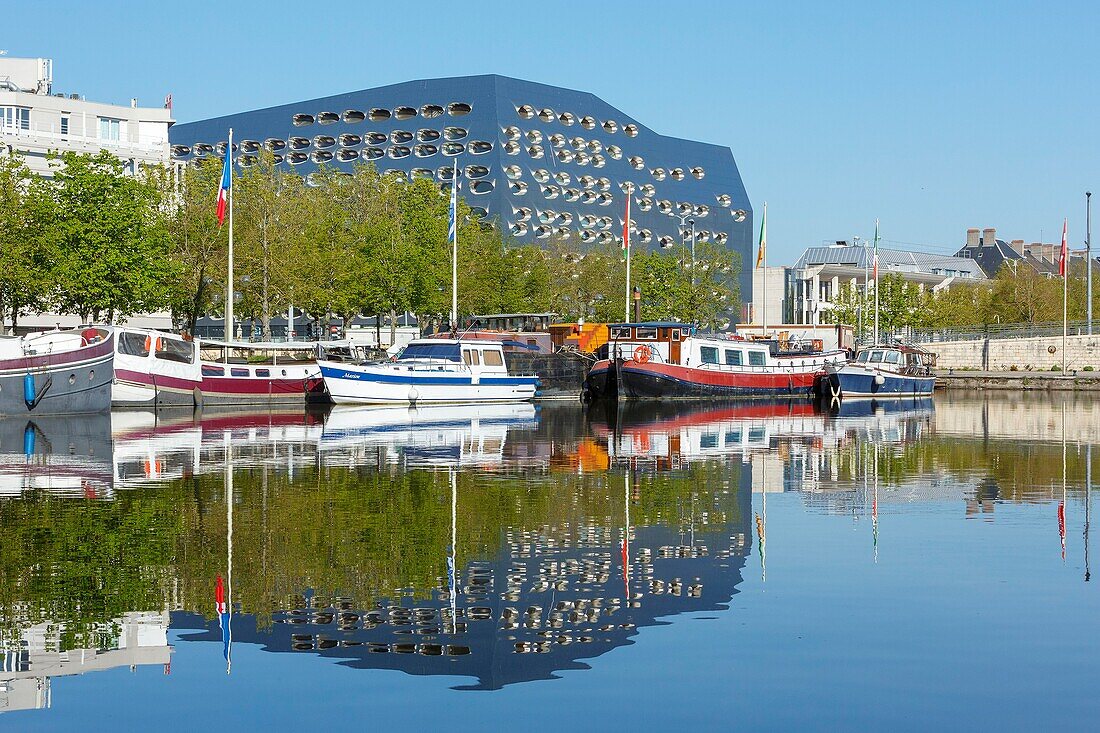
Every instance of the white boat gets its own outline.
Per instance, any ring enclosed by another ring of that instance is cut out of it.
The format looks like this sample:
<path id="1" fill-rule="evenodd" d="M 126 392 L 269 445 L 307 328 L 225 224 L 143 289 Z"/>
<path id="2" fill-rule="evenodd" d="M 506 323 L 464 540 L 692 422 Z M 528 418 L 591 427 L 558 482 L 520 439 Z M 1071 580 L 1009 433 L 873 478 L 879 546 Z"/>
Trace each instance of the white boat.
<path id="1" fill-rule="evenodd" d="M 833 399 L 875 398 L 880 400 L 932 396 L 936 379 L 934 371 L 936 355 L 919 347 L 908 345 L 873 345 L 860 350 L 855 360 L 842 365 L 831 365 L 826 376 L 827 385 Z"/>
<path id="2" fill-rule="evenodd" d="M 200 391 L 202 378 L 196 344 L 179 335 L 153 330 L 116 326 L 114 373 L 111 395 L 112 406 L 153 408 L 163 406 L 194 406 L 201 402 Z"/>
<path id="3" fill-rule="evenodd" d="M 502 343 L 489 341 L 463 341 L 459 339 L 420 339 L 410 342 L 392 361 L 352 364 L 323 360 L 317 361 L 329 398 L 337 404 L 404 404 L 516 402 L 532 399 L 535 395 L 538 379 L 533 375 L 510 375 L 505 363 Z"/>

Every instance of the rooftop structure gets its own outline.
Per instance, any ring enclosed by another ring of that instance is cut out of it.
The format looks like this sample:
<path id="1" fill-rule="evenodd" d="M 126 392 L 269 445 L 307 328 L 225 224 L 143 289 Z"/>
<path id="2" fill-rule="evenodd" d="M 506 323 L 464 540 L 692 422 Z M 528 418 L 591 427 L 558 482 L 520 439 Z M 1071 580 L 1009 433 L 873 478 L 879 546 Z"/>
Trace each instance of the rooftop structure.
<path id="1" fill-rule="evenodd" d="M 790 310 L 790 322 L 815 324 L 820 322 L 822 312 L 832 307 L 832 303 L 844 282 L 863 289 L 873 279 L 874 248 L 866 244 L 850 245 L 844 240 L 833 245 L 808 248 L 788 271 L 785 290 Z M 959 281 L 966 282 L 984 280 L 986 276 L 979 264 L 972 259 L 878 247 L 879 277 L 891 274 L 898 274 L 905 280 L 935 291 L 939 290 Z"/>
<path id="2" fill-rule="evenodd" d="M 128 163 L 132 173 L 144 165 L 167 164 L 169 159 L 168 131 L 173 122 L 170 107 L 157 108 L 139 107 L 135 98 L 127 106 L 88 101 L 81 94 L 53 92 L 53 60 L 0 57 L 0 154 L 19 151 L 33 173 L 44 176 L 52 176 L 47 156 L 50 152 L 96 153 L 105 149 Z"/>
<path id="3" fill-rule="evenodd" d="M 967 243 L 954 256 L 972 260 L 980 266 L 987 278 L 993 279 L 1004 264 L 1008 263 L 1015 267 L 1022 264 L 1041 274 L 1053 277 L 1059 276 L 1060 244 L 1028 243 L 1021 239 L 1007 241 L 996 238 L 996 230 L 990 227 L 980 231 L 976 228 L 969 228 L 967 232 Z M 1070 260 L 1082 258 L 1083 253 L 1070 250 Z"/>
<path id="4" fill-rule="evenodd" d="M 456 167 L 461 194 L 476 215 L 498 221 L 503 231 L 521 242 L 547 242 L 563 237 L 585 244 L 621 242 L 626 192 L 632 191 L 631 240 L 636 247 L 681 246 L 683 227 L 694 221 L 697 242 L 713 241 L 739 252 L 742 263 L 751 262 L 752 208 L 730 148 L 664 136 L 591 94 L 497 75 L 483 75 L 407 82 L 178 125 L 171 132 L 173 161 L 189 163 L 224 154 L 229 128 L 233 128 L 238 167 L 254 166 L 262 150 L 270 151 L 281 165 L 307 178 L 323 163 L 347 172 L 358 162 L 371 162 L 381 170 L 407 179 L 426 178 L 449 188 Z M 752 290 L 751 268 L 742 266 L 740 291 L 747 301 Z"/>

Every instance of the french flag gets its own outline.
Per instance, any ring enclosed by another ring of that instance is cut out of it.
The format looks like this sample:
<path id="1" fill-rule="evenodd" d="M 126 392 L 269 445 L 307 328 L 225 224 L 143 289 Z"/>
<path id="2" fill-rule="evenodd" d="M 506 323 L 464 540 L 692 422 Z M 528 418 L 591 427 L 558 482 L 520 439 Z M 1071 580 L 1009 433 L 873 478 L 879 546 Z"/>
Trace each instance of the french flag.
<path id="1" fill-rule="evenodd" d="M 223 224 L 227 212 L 228 198 L 231 186 L 231 145 L 227 145 L 222 177 L 218 193 L 216 214 L 219 227 Z"/>

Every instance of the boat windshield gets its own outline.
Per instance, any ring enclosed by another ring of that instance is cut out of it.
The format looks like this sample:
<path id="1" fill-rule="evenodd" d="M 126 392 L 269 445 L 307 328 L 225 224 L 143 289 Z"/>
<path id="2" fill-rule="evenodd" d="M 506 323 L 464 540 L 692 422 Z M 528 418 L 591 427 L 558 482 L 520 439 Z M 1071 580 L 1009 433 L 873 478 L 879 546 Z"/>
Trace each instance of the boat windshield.
<path id="1" fill-rule="evenodd" d="M 861 351 L 857 357 L 857 361 L 866 363 L 870 356 L 870 351 Z"/>
<path id="2" fill-rule="evenodd" d="M 420 360 L 428 359 L 461 362 L 460 345 L 453 343 L 427 344 L 409 344 L 401 353 L 398 359 L 402 361 L 415 359 Z"/>

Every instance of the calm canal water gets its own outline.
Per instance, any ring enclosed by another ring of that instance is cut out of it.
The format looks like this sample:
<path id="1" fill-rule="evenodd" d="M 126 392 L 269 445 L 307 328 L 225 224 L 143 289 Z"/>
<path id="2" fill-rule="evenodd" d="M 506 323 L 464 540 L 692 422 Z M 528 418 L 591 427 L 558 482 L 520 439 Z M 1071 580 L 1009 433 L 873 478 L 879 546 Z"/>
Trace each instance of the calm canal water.
<path id="1" fill-rule="evenodd" d="M 698 404 L 586 412 L 575 406 L 337 410 L 325 413 L 118 414 L 96 418 L 0 422 L 0 730 L 284 730 L 303 726 L 469 730 L 845 729 L 948 730 L 1083 729 L 1100 711 L 1100 592 L 1090 576 L 1088 533 L 1090 466 L 1100 459 L 1100 402 L 1082 397 L 945 396 L 886 409 L 861 406 L 830 416 L 803 404 Z"/>

